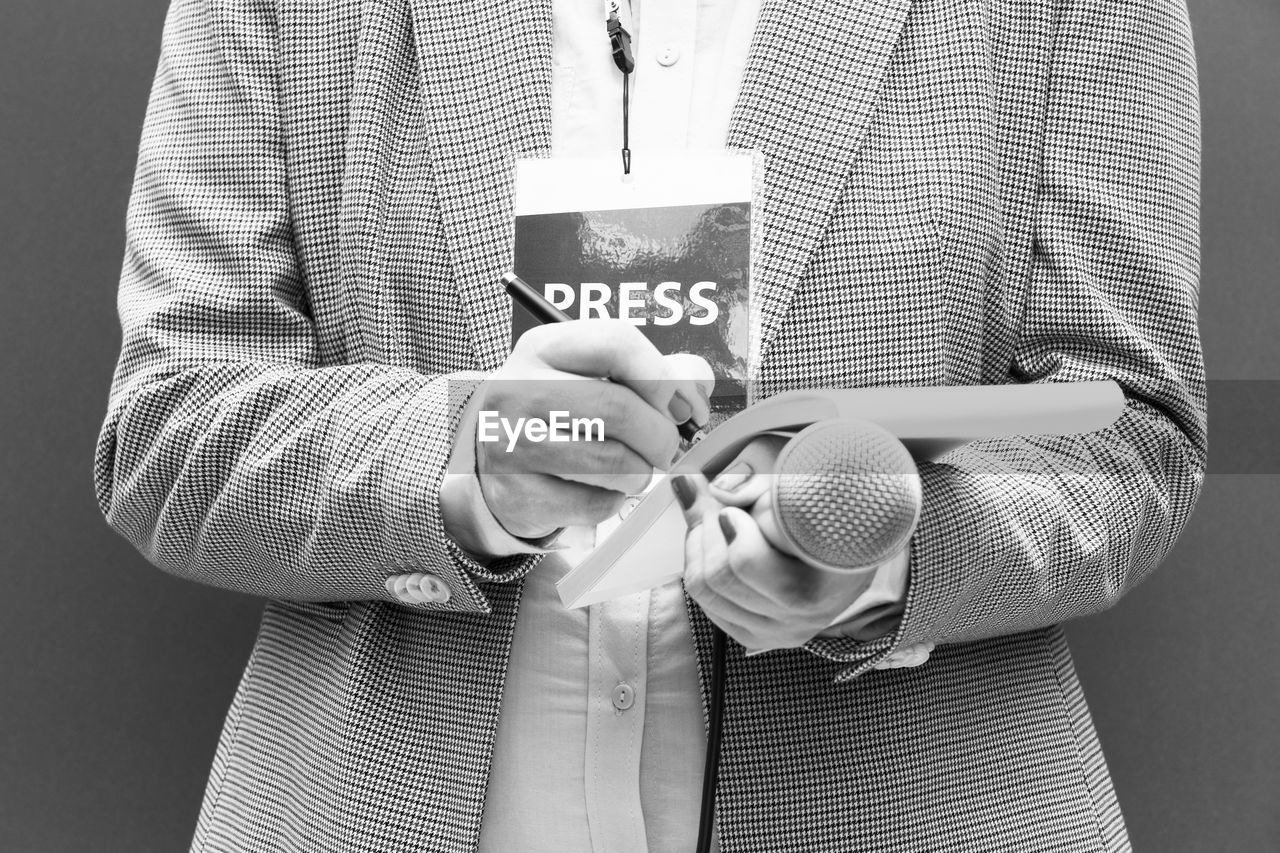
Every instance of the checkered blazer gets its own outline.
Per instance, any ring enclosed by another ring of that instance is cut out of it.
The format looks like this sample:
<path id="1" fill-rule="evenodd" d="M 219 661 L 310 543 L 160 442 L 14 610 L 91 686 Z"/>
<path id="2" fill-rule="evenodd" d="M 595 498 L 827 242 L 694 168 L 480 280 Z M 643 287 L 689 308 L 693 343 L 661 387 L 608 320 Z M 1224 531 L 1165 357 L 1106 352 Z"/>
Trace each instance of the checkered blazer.
<path id="1" fill-rule="evenodd" d="M 1198 107 L 1190 32 L 1182 0 L 786 0 L 766 0 L 727 142 L 766 153 L 765 246 L 755 281 L 765 319 L 760 395 L 797 387 L 1116 380 L 1128 403 L 1115 426 L 1088 436 L 981 441 L 922 468 L 926 509 L 914 540 L 907 612 L 896 634 L 878 641 L 827 640 L 749 660 L 731 653 L 718 815 L 724 851 L 1115 851 L 1128 847 L 1122 819 L 1058 622 L 1110 606 L 1157 565 L 1186 521 L 1201 483 L 1206 448 L 1204 383 L 1198 335 Z M 551 0 L 173 0 L 140 153 L 120 295 L 123 348 L 96 457 L 97 494 L 109 522 L 166 572 L 271 599 L 215 757 L 192 848 L 198 851 L 467 851 L 475 848 L 514 620 L 529 559 L 477 566 L 444 535 L 437 496 L 460 411 L 477 373 L 498 367 L 508 350 L 510 308 L 497 280 L 512 256 L 511 160 L 549 150 Z M 452 592 L 445 604 L 403 605 L 383 585 L 407 570 L 435 574 Z M 927 640 L 941 645 L 919 669 L 871 670 L 895 648 Z M 707 621 L 692 608 L 700 662 L 708 657 Z"/>

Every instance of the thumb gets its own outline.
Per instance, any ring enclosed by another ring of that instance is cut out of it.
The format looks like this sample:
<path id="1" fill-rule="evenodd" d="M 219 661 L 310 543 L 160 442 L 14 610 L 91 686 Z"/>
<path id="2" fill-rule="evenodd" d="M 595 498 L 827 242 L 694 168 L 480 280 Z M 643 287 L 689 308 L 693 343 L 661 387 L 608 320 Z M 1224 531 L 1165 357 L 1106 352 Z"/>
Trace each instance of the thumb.
<path id="1" fill-rule="evenodd" d="M 749 516 L 753 521 L 765 540 L 776 549 L 791 556 L 795 556 L 794 552 L 786 543 L 786 538 L 779 530 L 774 511 L 773 497 L 771 492 L 765 492 L 749 509 Z"/>
<path id="2" fill-rule="evenodd" d="M 715 387 L 715 372 L 705 358 L 692 353 L 682 352 L 665 355 L 665 364 L 669 377 L 675 379 L 687 379 L 695 382 L 708 393 Z"/>

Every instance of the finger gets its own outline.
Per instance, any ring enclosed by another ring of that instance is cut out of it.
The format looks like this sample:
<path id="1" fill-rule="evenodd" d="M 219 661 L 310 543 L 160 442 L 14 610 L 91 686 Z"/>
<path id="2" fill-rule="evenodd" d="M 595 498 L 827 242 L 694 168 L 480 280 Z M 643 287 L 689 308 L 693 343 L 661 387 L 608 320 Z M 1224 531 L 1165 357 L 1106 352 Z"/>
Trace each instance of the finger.
<path id="1" fill-rule="evenodd" d="M 746 558 L 741 548 L 735 552 L 730 542 L 737 534 L 728 521 L 730 512 L 742 513 L 738 508 L 725 508 L 718 512 L 715 519 L 707 522 L 708 529 L 703 535 L 706 549 L 721 556 L 716 562 L 708 565 L 703 581 L 710 592 L 717 598 L 733 606 L 733 619 L 741 624 L 770 624 L 786 619 L 789 614 L 770 597 L 744 578 L 742 569 L 750 565 L 749 560 L 773 557 L 766 544 L 760 551 L 746 554 Z"/>
<path id="2" fill-rule="evenodd" d="M 784 603 L 779 600 L 777 589 L 782 585 L 775 576 L 786 571 L 788 567 L 769 565 L 775 560 L 766 560 L 765 557 L 773 557 L 780 561 L 786 559 L 784 555 L 771 548 L 752 517 L 743 509 L 736 507 L 726 507 L 718 514 L 716 522 L 726 543 L 725 548 L 728 559 L 736 560 L 737 582 L 749 588 L 767 602 L 767 607 L 774 612 L 781 610 Z"/>
<path id="3" fill-rule="evenodd" d="M 645 460 L 645 472 L 649 473 L 653 468 L 668 469 L 680 446 L 679 434 L 671 417 L 655 409 L 633 390 L 613 382 L 596 382 L 582 385 L 569 384 L 564 407 L 574 411 L 587 412 L 604 420 L 605 437 L 624 444 Z"/>
<path id="4" fill-rule="evenodd" d="M 672 478 L 672 485 L 684 513 L 688 528 L 685 538 L 685 559 L 684 582 L 686 591 L 703 610 L 711 621 L 727 634 L 739 642 L 754 644 L 755 637 L 735 622 L 725 617 L 723 611 L 730 609 L 722 606 L 714 591 L 710 590 L 706 582 L 707 574 L 716 561 L 726 560 L 726 551 L 722 539 L 717 543 L 714 538 L 710 541 L 712 553 L 708 553 L 706 532 L 709 527 L 715 526 L 716 508 L 709 500 L 701 483 L 696 483 L 692 477 L 677 476 Z"/>
<path id="5" fill-rule="evenodd" d="M 683 513 L 688 529 L 692 530 L 706 520 L 715 518 L 723 506 L 710 494 L 706 479 L 699 471 L 690 471 L 669 477 L 669 484 Z"/>
<path id="6" fill-rule="evenodd" d="M 637 327 L 625 320 L 603 319 L 577 320 L 532 328 L 517 341 L 513 354 L 525 355 L 526 351 L 543 364 L 554 369 L 582 376 L 621 379 L 633 375 L 640 381 L 661 380 L 666 376 L 663 356 Z"/>
<path id="7" fill-rule="evenodd" d="M 705 576 L 709 566 L 715 561 L 727 559 L 722 539 L 717 549 L 715 541 L 711 542 L 712 548 L 709 554 L 704 536 L 707 521 L 714 522 L 721 507 L 707 492 L 705 479 L 699 472 L 671 476 L 669 484 L 683 513 L 687 528 L 685 539 L 685 576 L 686 588 L 692 593 L 705 587 Z"/>
<path id="8" fill-rule="evenodd" d="M 685 513 L 691 524 L 685 540 L 685 587 L 690 595 L 716 624 L 736 640 L 749 648 L 777 647 L 782 644 L 775 640 L 783 626 L 766 614 L 756 610 L 733 594 L 732 568 L 729 564 L 727 545 L 714 511 L 707 512 L 715 504 L 704 493 L 693 501 Z M 736 591 L 750 595 L 750 602 L 761 603 L 761 598 L 739 584 Z"/>
<path id="9" fill-rule="evenodd" d="M 684 576 L 687 591 L 694 584 L 701 584 L 705 568 L 705 559 L 702 544 L 701 526 L 703 521 L 702 517 L 697 517 L 688 527 L 685 535 L 684 560 Z"/>
<path id="10" fill-rule="evenodd" d="M 716 382 L 714 370 L 704 358 L 695 354 L 683 352 L 670 354 L 664 357 L 667 368 L 667 376 L 674 382 L 692 382 L 694 394 L 691 401 L 693 409 L 692 421 L 701 426 L 706 426 L 710 421 L 710 397 Z"/>
<path id="11" fill-rule="evenodd" d="M 626 493 L 560 480 L 552 490 L 542 492 L 535 500 L 526 501 L 526 504 L 541 502 L 550 504 L 542 513 L 554 522 L 554 527 L 584 526 L 593 527 L 617 515 L 627 498 Z"/>
<path id="12" fill-rule="evenodd" d="M 771 490 L 766 492 L 753 504 L 748 509 L 749 513 L 767 542 L 778 551 L 791 557 L 799 557 L 788 538 L 782 531 L 774 511 L 774 494 Z"/>
<path id="13" fill-rule="evenodd" d="M 681 352 L 664 355 L 670 378 L 692 380 L 709 395 L 716 383 L 714 370 L 704 357 L 688 352 Z"/>
<path id="14" fill-rule="evenodd" d="M 717 596 L 714 592 L 699 584 L 686 573 L 685 580 L 685 588 L 689 595 L 713 623 L 740 644 L 749 649 L 761 649 L 778 647 L 769 638 L 769 632 L 759 630 L 760 618 Z"/>
<path id="15" fill-rule="evenodd" d="M 654 466 L 620 441 L 608 440 L 603 442 L 543 444 L 531 446 L 529 451 L 533 457 L 529 464 L 532 469 L 548 473 L 565 480 L 632 495 L 644 492 L 652 479 Z"/>
<path id="16" fill-rule="evenodd" d="M 576 526 L 593 526 L 616 514 L 626 499 L 626 494 L 567 481 L 544 474 L 490 474 L 480 477 L 481 492 L 487 506 L 504 529 L 518 537 L 535 538 L 559 527 Z"/>
<path id="17" fill-rule="evenodd" d="M 726 537 L 729 563 L 734 566 L 737 581 L 756 592 L 766 603 L 761 605 L 761 611 L 803 633 L 813 624 L 813 629 L 806 637 L 824 627 L 827 607 L 823 594 L 828 575 L 780 552 L 772 547 L 750 514 L 738 507 L 727 507 L 719 513 L 718 523 Z"/>
<path id="18" fill-rule="evenodd" d="M 669 375 L 665 358 L 637 327 L 627 321 L 612 319 L 594 319 L 536 327 L 523 335 L 517 345 L 524 343 L 547 366 L 573 374 L 608 378 L 633 390 L 652 407 L 677 425 L 692 417 L 700 400 L 697 383 L 691 379 L 676 379 Z"/>
<path id="19" fill-rule="evenodd" d="M 750 629 L 730 620 L 722 613 L 716 610 L 714 605 L 707 606 L 695 598 L 695 601 L 710 621 L 733 640 L 750 652 L 767 651 L 779 647 Z"/>
<path id="20" fill-rule="evenodd" d="M 482 410 L 479 437 L 488 443 L 485 453 L 505 453 L 530 469 L 557 475 L 598 473 L 589 466 L 591 445 L 617 441 L 632 451 L 637 458 L 628 473 L 648 476 L 654 468 L 669 468 L 679 446 L 679 435 L 671 419 L 653 409 L 632 390 L 612 382 L 568 378 L 569 374 L 559 373 L 556 380 L 496 382 L 484 405 L 499 406 L 491 413 Z M 531 437 L 529 429 L 521 426 L 522 418 L 531 423 L 535 418 L 561 428 Z"/>
<path id="21" fill-rule="evenodd" d="M 748 444 L 711 482 L 711 494 L 724 504 L 743 507 L 750 506 L 771 490 L 776 459 L 789 439 L 785 436 L 767 434 L 759 436 Z"/>

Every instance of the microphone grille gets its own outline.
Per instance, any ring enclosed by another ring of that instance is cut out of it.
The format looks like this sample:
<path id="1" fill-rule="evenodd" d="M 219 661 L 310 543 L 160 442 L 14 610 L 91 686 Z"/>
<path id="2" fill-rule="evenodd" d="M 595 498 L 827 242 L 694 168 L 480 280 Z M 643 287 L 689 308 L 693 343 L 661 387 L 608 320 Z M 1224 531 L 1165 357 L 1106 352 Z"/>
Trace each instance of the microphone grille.
<path id="1" fill-rule="evenodd" d="M 797 553 L 824 566 L 847 569 L 862 568 L 882 563 L 903 548 L 918 522 L 921 503 L 921 484 L 914 460 L 901 442 L 881 426 L 858 419 L 835 419 L 814 423 L 791 439 L 776 460 L 774 490 L 775 515 L 782 534 Z"/>

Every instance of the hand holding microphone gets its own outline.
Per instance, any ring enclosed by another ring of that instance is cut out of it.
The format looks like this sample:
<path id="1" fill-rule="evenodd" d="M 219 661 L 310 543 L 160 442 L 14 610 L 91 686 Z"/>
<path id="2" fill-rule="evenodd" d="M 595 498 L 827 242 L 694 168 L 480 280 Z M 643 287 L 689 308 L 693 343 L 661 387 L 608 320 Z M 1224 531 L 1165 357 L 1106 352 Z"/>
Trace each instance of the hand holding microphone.
<path id="1" fill-rule="evenodd" d="M 918 520 L 921 500 L 920 478 L 910 454 L 894 436 L 874 424 L 856 420 L 835 420 L 816 423 L 792 438 L 765 435 L 751 444 L 709 484 L 700 474 L 684 475 L 673 483 L 690 528 L 686 540 L 686 587 L 715 623 L 748 648 L 759 649 L 800 646 L 831 625 L 870 584 L 879 565 L 903 553 Z"/>

